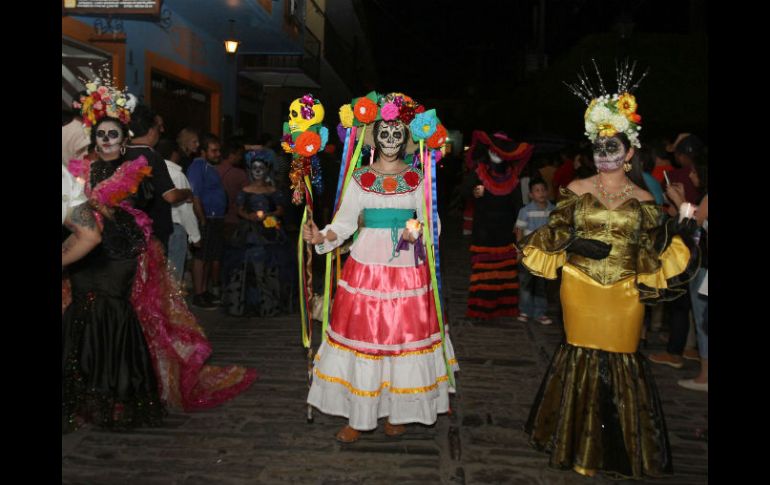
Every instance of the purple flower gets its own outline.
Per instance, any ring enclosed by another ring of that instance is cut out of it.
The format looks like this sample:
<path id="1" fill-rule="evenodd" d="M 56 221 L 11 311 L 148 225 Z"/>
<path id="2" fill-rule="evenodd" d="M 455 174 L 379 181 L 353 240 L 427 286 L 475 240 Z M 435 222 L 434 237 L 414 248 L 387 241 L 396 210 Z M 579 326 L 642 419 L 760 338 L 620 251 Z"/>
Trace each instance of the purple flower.
<path id="1" fill-rule="evenodd" d="M 303 105 L 301 109 L 301 115 L 305 120 L 309 120 L 313 118 L 314 114 L 312 107 L 312 104 L 311 106 Z"/>
<path id="2" fill-rule="evenodd" d="M 344 142 L 346 135 L 346 128 L 341 124 L 343 123 L 339 123 L 337 126 L 337 133 L 340 140 L 340 142 Z"/>
<path id="3" fill-rule="evenodd" d="M 312 94 L 305 94 L 301 99 L 301 104 L 311 107 L 316 103 Z"/>

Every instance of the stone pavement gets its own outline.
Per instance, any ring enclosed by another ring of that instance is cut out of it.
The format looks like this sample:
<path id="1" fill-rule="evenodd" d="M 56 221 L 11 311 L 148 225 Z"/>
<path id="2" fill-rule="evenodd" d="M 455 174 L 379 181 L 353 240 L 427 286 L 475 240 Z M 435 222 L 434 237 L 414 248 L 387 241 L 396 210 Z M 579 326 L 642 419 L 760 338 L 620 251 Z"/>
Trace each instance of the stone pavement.
<path id="1" fill-rule="evenodd" d="M 586 478 L 569 471 L 548 469 L 547 456 L 530 448 L 522 428 L 551 355 L 562 337 L 562 325 L 543 326 L 504 318 L 480 324 L 463 317 L 470 269 L 466 240 L 460 238 L 458 228 L 447 225 L 442 241 L 442 265 L 451 326 L 450 333 L 460 365 L 457 394 L 452 398 L 452 414 L 440 417 L 435 426 L 409 425 L 407 434 L 399 438 L 387 438 L 381 429 L 363 434 L 359 442 L 345 446 L 333 438 L 344 419 L 313 412 L 313 423 L 306 422 L 307 364 L 301 342 L 298 314 L 265 319 L 228 317 L 218 312 L 197 312 L 214 348 L 211 364 L 241 364 L 257 368 L 260 374 L 258 381 L 245 393 L 217 409 L 187 414 L 171 413 L 162 428 L 144 428 L 125 433 L 106 432 L 90 426 L 62 437 L 62 482 L 68 484 L 317 484 L 321 485 L 452 484 L 556 484 L 611 483 L 606 477 Z M 697 438 L 695 430 L 707 428 L 707 395 L 678 387 L 676 380 L 697 374 L 697 363 L 688 361 L 682 370 L 651 364 L 659 387 L 672 446 L 675 471 L 674 477 L 632 483 L 679 484 L 702 484 L 708 481 L 707 443 Z M 664 348 L 652 334 L 649 352 Z M 318 324 L 314 331 L 316 341 L 321 330 Z"/>

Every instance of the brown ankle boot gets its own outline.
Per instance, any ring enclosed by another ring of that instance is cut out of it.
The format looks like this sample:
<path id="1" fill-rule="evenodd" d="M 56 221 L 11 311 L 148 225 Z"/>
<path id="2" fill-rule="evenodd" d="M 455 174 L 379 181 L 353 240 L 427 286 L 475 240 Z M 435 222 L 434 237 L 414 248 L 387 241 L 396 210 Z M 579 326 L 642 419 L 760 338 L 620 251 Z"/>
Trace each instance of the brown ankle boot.
<path id="1" fill-rule="evenodd" d="M 400 436 L 406 432 L 406 427 L 403 425 L 394 425 L 387 421 L 384 426 L 384 431 L 387 436 L 394 437 Z"/>
<path id="2" fill-rule="evenodd" d="M 360 436 L 360 432 L 346 425 L 336 434 L 336 439 L 343 443 L 352 443 L 358 440 Z"/>

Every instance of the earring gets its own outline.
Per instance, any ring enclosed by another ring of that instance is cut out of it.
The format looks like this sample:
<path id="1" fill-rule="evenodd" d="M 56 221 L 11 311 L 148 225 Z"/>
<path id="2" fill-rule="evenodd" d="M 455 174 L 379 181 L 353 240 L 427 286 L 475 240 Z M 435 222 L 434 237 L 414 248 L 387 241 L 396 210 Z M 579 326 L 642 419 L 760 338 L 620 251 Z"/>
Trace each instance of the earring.
<path id="1" fill-rule="evenodd" d="M 626 173 L 630 172 L 632 168 L 632 164 L 629 162 L 624 162 L 623 165 L 623 169 Z"/>
<path id="2" fill-rule="evenodd" d="M 126 147 L 125 145 L 121 145 L 120 152 L 121 155 L 124 155 L 126 151 Z"/>
<path id="3" fill-rule="evenodd" d="M 97 144 L 95 148 L 95 150 L 97 153 L 101 153 L 101 149 L 99 145 Z"/>
<path id="4" fill-rule="evenodd" d="M 375 149 L 376 148 L 372 147 L 370 152 L 370 156 L 369 165 L 370 165 L 373 163 L 375 154 Z"/>

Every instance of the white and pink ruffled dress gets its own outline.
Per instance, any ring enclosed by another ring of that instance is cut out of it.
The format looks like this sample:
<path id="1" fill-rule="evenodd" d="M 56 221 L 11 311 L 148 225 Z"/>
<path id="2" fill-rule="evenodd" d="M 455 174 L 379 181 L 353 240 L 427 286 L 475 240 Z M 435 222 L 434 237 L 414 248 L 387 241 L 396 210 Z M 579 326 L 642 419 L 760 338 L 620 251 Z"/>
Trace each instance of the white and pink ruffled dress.
<path id="1" fill-rule="evenodd" d="M 453 373 L 459 370 L 446 327 L 443 347 L 435 306 L 428 263 L 422 260 L 416 265 L 413 249 L 394 254 L 394 239 L 400 239 L 404 226 L 400 223 L 398 229 L 361 227 L 342 272 L 334 299 L 329 327 L 316 356 L 312 383 L 307 402 L 327 414 L 347 417 L 352 428 L 362 431 L 376 429 L 378 418 L 387 417 L 392 424 L 420 423 L 428 425 L 435 423 L 437 415 L 449 411 L 448 393 L 452 392 L 443 353 Z M 416 211 L 416 218 L 423 221 L 423 179 L 421 171 L 410 167 L 398 174 L 380 174 L 369 166 L 355 171 L 346 191 L 334 222 L 320 231 L 325 235 L 330 228 L 338 235 L 336 241 L 316 245 L 316 252 L 322 255 L 340 245 L 358 229 L 360 216 L 364 209 L 410 209 Z"/>

